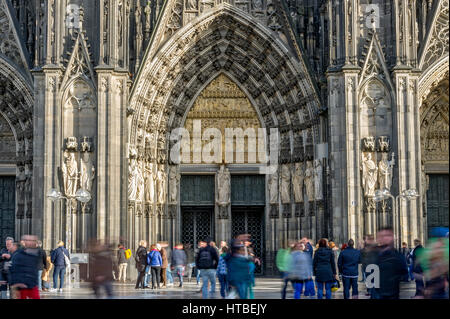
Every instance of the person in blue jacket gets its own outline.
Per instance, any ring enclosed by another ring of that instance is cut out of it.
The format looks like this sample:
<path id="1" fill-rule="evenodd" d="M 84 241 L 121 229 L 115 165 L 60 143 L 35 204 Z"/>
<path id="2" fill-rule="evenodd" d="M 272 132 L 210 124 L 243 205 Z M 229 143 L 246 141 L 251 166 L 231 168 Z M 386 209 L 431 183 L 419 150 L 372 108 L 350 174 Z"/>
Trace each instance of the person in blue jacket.
<path id="1" fill-rule="evenodd" d="M 160 280 L 162 263 L 162 258 L 160 252 L 161 246 L 158 244 L 154 244 L 150 247 L 150 251 L 147 256 L 147 264 L 151 267 L 152 277 L 152 289 L 159 289 L 160 287 Z M 155 279 L 157 284 L 155 287 Z M 159 245 L 159 250 L 158 248 Z"/>
<path id="2" fill-rule="evenodd" d="M 344 299 L 350 299 L 350 287 L 352 287 L 352 299 L 358 299 L 358 285 L 359 265 L 361 262 L 361 255 L 360 251 L 354 248 L 354 239 L 349 239 L 347 248 L 339 254 L 338 262 L 338 266 L 339 272 L 342 276 L 344 292 Z"/>
<path id="3" fill-rule="evenodd" d="M 53 289 L 50 290 L 53 292 L 57 291 L 58 276 L 60 279 L 59 293 L 63 291 L 64 282 L 64 278 L 67 266 L 70 266 L 66 262 L 65 255 L 70 261 L 70 256 L 68 250 L 64 246 L 64 242 L 59 240 L 58 244 L 58 248 L 57 248 L 51 252 L 51 261 L 54 265 L 53 280 Z"/>

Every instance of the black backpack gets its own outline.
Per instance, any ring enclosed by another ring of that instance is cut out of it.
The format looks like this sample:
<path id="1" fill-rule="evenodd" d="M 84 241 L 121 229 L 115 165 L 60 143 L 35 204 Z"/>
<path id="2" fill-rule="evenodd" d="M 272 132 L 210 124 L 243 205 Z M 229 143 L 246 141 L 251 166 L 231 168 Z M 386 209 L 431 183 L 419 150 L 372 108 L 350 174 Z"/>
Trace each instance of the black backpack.
<path id="1" fill-rule="evenodd" d="M 196 265 L 198 269 L 209 269 L 213 268 L 213 260 L 211 252 L 207 249 L 201 249 L 199 252 L 198 261 Z"/>

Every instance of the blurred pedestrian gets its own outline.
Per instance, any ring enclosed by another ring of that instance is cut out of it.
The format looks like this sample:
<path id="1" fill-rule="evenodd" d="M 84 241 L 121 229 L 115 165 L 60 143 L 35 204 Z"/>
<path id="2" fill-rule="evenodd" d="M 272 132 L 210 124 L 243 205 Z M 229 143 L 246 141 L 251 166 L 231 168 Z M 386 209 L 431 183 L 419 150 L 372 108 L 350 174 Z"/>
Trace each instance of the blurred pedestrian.
<path id="1" fill-rule="evenodd" d="M 49 290 L 52 292 L 56 292 L 58 287 L 57 282 L 58 284 L 58 277 L 60 281 L 59 292 L 63 292 L 64 281 L 66 269 L 69 265 L 70 257 L 68 250 L 64 246 L 64 242 L 60 240 L 57 244 L 58 247 L 51 252 L 51 261 L 54 265 L 53 278 L 53 289 Z"/>
<path id="2" fill-rule="evenodd" d="M 331 288 L 333 281 L 337 279 L 336 276 L 336 269 L 334 259 L 334 255 L 331 249 L 329 249 L 327 239 L 323 238 L 318 242 L 319 247 L 314 255 L 313 264 L 313 270 L 315 277 L 317 289 L 317 293 L 318 299 L 323 299 L 323 290 L 325 287 L 326 295 L 326 299 L 331 299 Z"/>
<path id="3" fill-rule="evenodd" d="M 191 244 L 190 243 L 186 243 L 184 246 L 184 250 L 186 254 L 187 260 L 186 271 L 188 282 L 190 282 L 192 277 L 193 272 L 195 265 L 195 260 L 194 249 L 193 249 Z"/>
<path id="4" fill-rule="evenodd" d="M 110 247 L 106 244 L 102 244 L 101 242 L 97 242 L 95 246 L 91 248 L 90 269 L 92 269 L 93 275 L 92 288 L 96 297 L 97 298 L 101 298 L 101 288 L 104 289 L 108 298 L 113 298 L 113 288 L 112 284 L 113 278 L 113 254 L 112 247 Z"/>
<path id="5" fill-rule="evenodd" d="M 43 271 L 47 269 L 49 266 L 47 262 L 47 255 L 45 251 L 45 250 L 42 249 L 42 243 L 41 241 L 37 241 L 37 245 L 39 253 L 38 270 L 38 287 L 39 291 L 42 291 L 42 275 Z"/>
<path id="6" fill-rule="evenodd" d="M 198 247 L 194 249 L 194 259 L 196 262 L 198 254 L 200 250 L 200 249 L 206 247 L 207 243 L 203 241 L 199 241 L 197 246 Z M 200 271 L 194 261 L 195 266 L 194 270 L 194 274 L 196 277 L 196 283 L 198 287 L 200 284 Z M 200 290 L 197 292 L 202 292 L 202 291 L 201 287 Z"/>
<path id="7" fill-rule="evenodd" d="M 220 243 L 220 250 L 221 252 L 223 248 L 226 247 L 228 251 L 229 248 L 227 242 L 222 240 Z"/>
<path id="8" fill-rule="evenodd" d="M 161 248 L 159 244 L 154 244 L 150 246 L 150 251 L 147 255 L 147 262 L 150 267 L 151 267 L 152 281 L 152 288 L 150 289 L 159 289 L 160 287 L 161 271 L 161 267 L 163 263 L 163 261 L 159 250 L 158 247 Z M 156 286 L 155 284 L 156 281 Z"/>
<path id="9" fill-rule="evenodd" d="M 215 242 L 213 241 L 211 241 L 210 245 L 216 250 L 218 257 L 220 254 L 220 249 L 217 247 Z"/>
<path id="10" fill-rule="evenodd" d="M 291 261 L 291 251 L 293 248 L 295 244 L 294 242 L 289 242 L 287 246 L 284 248 L 279 249 L 276 256 L 276 265 L 280 273 L 281 278 L 283 282 L 281 292 L 281 299 L 286 299 L 286 295 L 287 287 L 290 281 L 289 276 L 289 272 Z M 294 289 L 294 284 L 291 282 Z"/>
<path id="11" fill-rule="evenodd" d="M 344 290 L 344 299 L 350 299 L 350 286 L 352 289 L 352 299 L 358 299 L 358 288 L 359 266 L 361 262 L 361 254 L 359 250 L 354 249 L 354 243 L 353 239 L 348 240 L 348 245 L 346 249 L 340 253 L 338 260 L 338 266 L 339 272 L 342 277 L 343 284 Z"/>
<path id="12" fill-rule="evenodd" d="M 376 288 L 377 296 L 378 299 L 399 299 L 400 289 L 400 283 L 401 281 L 407 273 L 406 259 L 394 248 L 394 236 L 392 228 L 383 228 L 377 232 L 377 240 L 379 245 L 378 250 L 378 255 L 377 264 L 379 268 L 380 279 L 379 282 L 379 288 Z"/>
<path id="13" fill-rule="evenodd" d="M 411 261 L 410 254 L 410 248 L 409 250 L 408 245 L 405 241 L 404 243 L 403 241 L 402 246 L 400 249 L 400 253 L 404 256 L 405 260 L 406 260 L 408 273 L 403 280 L 403 281 L 408 282 L 410 277 L 410 269 L 411 271 L 410 264 L 410 259 Z"/>
<path id="14" fill-rule="evenodd" d="M 228 280 L 227 275 L 228 271 L 227 270 L 227 266 L 225 258 L 228 252 L 228 247 L 224 245 L 221 249 L 221 253 L 219 257 L 219 260 L 217 270 L 217 275 L 220 285 L 221 288 L 220 293 L 222 298 L 226 298 L 228 295 Z"/>
<path id="15" fill-rule="evenodd" d="M 172 266 L 179 279 L 179 287 L 181 288 L 183 285 L 183 278 L 187 261 L 187 257 L 185 252 L 183 249 L 183 245 L 180 243 L 175 246 L 175 248 L 172 253 L 171 264 L 171 268 Z"/>
<path id="16" fill-rule="evenodd" d="M 196 258 L 196 267 L 199 269 L 202 280 L 202 295 L 203 299 L 207 299 L 209 297 L 213 297 L 215 293 L 216 279 L 216 271 L 219 259 L 216 249 L 211 246 L 211 238 L 205 239 L 206 247 L 200 248 L 198 254 Z M 211 288 L 208 296 L 208 283 L 211 283 Z"/>
<path id="17" fill-rule="evenodd" d="M 307 296 L 311 298 L 315 296 L 315 287 L 313 279 L 312 279 L 305 282 L 305 289 L 304 296 Z M 312 260 L 313 258 L 314 248 L 310 241 L 307 237 L 303 237 L 301 241 L 305 246 L 304 252 L 307 252 L 310 256 Z"/>
<path id="18" fill-rule="evenodd" d="M 378 251 L 377 250 L 377 245 L 373 235 L 370 234 L 365 236 L 365 242 L 363 250 L 361 252 L 361 263 L 362 265 L 363 279 L 365 283 L 367 276 L 371 273 L 366 270 L 369 265 L 375 265 L 377 262 Z M 375 288 L 369 288 L 366 282 L 367 291 L 366 296 L 371 296 L 371 299 L 377 299 L 376 292 Z"/>
<path id="19" fill-rule="evenodd" d="M 138 276 L 136 282 L 135 289 L 140 289 L 138 288 L 144 289 L 144 282 L 147 264 L 147 251 L 146 249 L 147 243 L 144 239 L 139 242 L 139 246 L 136 251 L 135 256 L 136 267 L 138 272 Z"/>
<path id="20" fill-rule="evenodd" d="M 0 254 L 0 299 L 7 299 L 8 283 L 10 279 L 9 272 L 9 268 L 11 264 L 11 259 L 14 241 L 13 237 L 6 237 L 6 248 L 1 249 Z"/>
<path id="21" fill-rule="evenodd" d="M 157 244 L 157 249 L 159 250 L 161 257 L 162 261 L 160 273 L 161 275 L 162 288 L 167 288 L 167 282 L 168 284 L 167 277 L 167 273 L 169 265 L 167 252 L 165 248 L 160 244 Z"/>
<path id="22" fill-rule="evenodd" d="M 255 275 L 256 265 L 261 265 L 260 259 L 255 255 L 255 252 L 251 242 L 249 238 L 248 240 L 244 241 L 244 245 L 246 254 L 249 258 L 251 262 L 249 266 L 250 268 L 250 277 L 251 279 L 249 287 L 248 286 L 249 292 L 249 299 L 254 299 L 253 287 L 255 286 Z"/>
<path id="23" fill-rule="evenodd" d="M 303 288 L 308 281 L 312 279 L 313 273 L 312 264 L 312 260 L 310 254 L 305 250 L 305 246 L 302 242 L 298 242 L 294 244 L 292 249 L 289 268 L 288 277 L 294 285 L 294 299 L 300 299 Z"/>
<path id="24" fill-rule="evenodd" d="M 10 284 L 14 296 L 16 290 L 17 292 L 17 299 L 40 299 L 38 284 L 38 266 L 40 255 L 37 245 L 37 237 L 32 235 L 26 235 L 22 236 L 23 248 L 18 251 L 12 257 L 10 269 L 9 268 L 11 279 Z"/>
<path id="25" fill-rule="evenodd" d="M 128 261 L 126 257 L 125 248 L 122 243 L 118 245 L 117 258 L 117 262 L 119 267 L 118 276 L 117 280 L 120 282 L 121 280 L 124 284 L 126 282 L 127 274 Z"/>
<path id="26" fill-rule="evenodd" d="M 50 273 L 53 268 L 53 265 L 51 261 L 51 257 L 49 256 L 48 255 L 46 259 L 47 261 L 47 266 L 49 266 L 45 269 L 43 269 L 42 275 L 41 280 L 42 278 L 43 291 L 49 291 L 50 287 Z"/>
<path id="27" fill-rule="evenodd" d="M 424 285 L 423 270 L 417 257 L 419 255 L 422 253 L 423 245 L 422 247 L 421 242 L 419 239 L 415 239 L 414 242 L 414 247 L 412 251 L 411 252 L 411 259 L 413 276 L 415 280 L 416 288 L 415 296 L 412 298 L 423 298 L 424 296 Z"/>
<path id="28" fill-rule="evenodd" d="M 238 240 L 231 245 L 231 254 L 229 254 L 224 257 L 226 261 L 227 265 L 228 274 L 228 279 L 230 287 L 236 291 L 240 299 L 247 299 L 248 297 L 249 287 L 251 283 L 250 265 L 252 261 L 246 253 L 246 250 L 244 244 Z"/>

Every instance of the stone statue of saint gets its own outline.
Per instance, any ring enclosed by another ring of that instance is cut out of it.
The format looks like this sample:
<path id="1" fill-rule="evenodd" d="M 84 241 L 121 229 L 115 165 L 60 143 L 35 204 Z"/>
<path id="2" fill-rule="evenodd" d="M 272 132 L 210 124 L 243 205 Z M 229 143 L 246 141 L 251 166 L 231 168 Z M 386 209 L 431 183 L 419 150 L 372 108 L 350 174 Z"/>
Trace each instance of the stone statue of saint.
<path id="1" fill-rule="evenodd" d="M 278 204 L 278 174 L 279 173 L 275 172 L 274 173 L 270 175 L 268 185 L 269 183 L 269 200 L 270 204 Z"/>
<path id="2" fill-rule="evenodd" d="M 390 161 L 388 161 L 388 153 L 382 153 L 382 158 L 378 164 L 378 177 L 379 185 L 380 189 L 386 189 L 390 190 L 392 183 L 393 171 L 393 167 L 395 164 L 395 157 L 394 159 L 395 154 L 393 153 L 392 152 L 392 157 Z"/>
<path id="3" fill-rule="evenodd" d="M 157 188 L 158 194 L 158 204 L 162 204 L 165 203 L 166 199 L 166 173 L 163 165 L 160 165 L 160 167 L 157 174 L 157 180 L 158 190 Z"/>
<path id="4" fill-rule="evenodd" d="M 282 204 L 288 204 L 291 202 L 290 189 L 290 180 L 291 176 L 289 167 L 288 165 L 284 165 L 282 166 L 281 175 L 281 193 L 280 191 L 281 196 L 281 200 Z"/>
<path id="5" fill-rule="evenodd" d="M 145 183 L 145 201 L 148 203 L 154 203 L 155 199 L 155 186 L 156 174 L 153 173 L 153 164 L 149 163 L 146 163 L 144 167 Z"/>
<path id="6" fill-rule="evenodd" d="M 314 161 L 315 165 L 314 171 L 314 175 L 315 195 L 315 199 L 318 200 L 322 200 L 323 198 L 323 182 L 322 175 L 323 169 L 321 160 L 318 159 Z"/>
<path id="7" fill-rule="evenodd" d="M 74 197 L 76 193 L 78 184 L 78 167 L 77 162 L 75 157 L 75 153 L 66 151 L 64 154 L 64 163 L 62 169 L 63 173 L 64 185 L 64 191 L 66 196 L 70 197 Z"/>
<path id="8" fill-rule="evenodd" d="M 372 159 L 371 153 L 367 153 L 367 159 L 362 153 L 362 168 L 361 166 L 362 172 L 362 184 L 364 191 L 364 197 L 373 197 L 375 194 L 375 185 L 376 187 L 378 169 L 376 164 Z"/>
<path id="9" fill-rule="evenodd" d="M 131 158 L 130 161 L 129 169 L 128 184 L 128 199 L 131 200 L 136 200 L 137 192 L 137 173 L 138 175 L 137 166 L 137 162 L 135 158 Z"/>
<path id="10" fill-rule="evenodd" d="M 144 180 L 143 171 L 141 166 L 142 164 L 138 161 L 137 160 L 136 169 L 136 201 L 138 201 L 142 202 L 144 199 Z"/>
<path id="11" fill-rule="evenodd" d="M 25 187 L 26 179 L 24 166 L 19 168 L 19 173 L 16 179 L 16 187 L 17 193 L 16 191 L 17 196 L 17 200 L 18 204 L 23 204 L 25 200 Z"/>
<path id="12" fill-rule="evenodd" d="M 136 35 L 138 36 L 142 36 L 142 25 L 141 16 L 142 12 L 140 3 L 138 2 L 136 5 L 135 13 L 136 31 Z M 147 15 L 147 10 L 146 13 Z"/>
<path id="13" fill-rule="evenodd" d="M 295 163 L 295 169 L 292 178 L 292 183 L 295 203 L 302 203 L 303 201 L 303 187 L 304 177 L 303 164 L 301 163 Z"/>
<path id="14" fill-rule="evenodd" d="M 306 166 L 304 182 L 305 184 L 306 192 L 308 199 L 310 202 L 314 200 L 314 170 L 313 166 L 312 161 L 307 161 Z"/>
<path id="15" fill-rule="evenodd" d="M 180 180 L 180 175 L 178 172 L 177 166 L 171 166 L 170 168 L 169 179 L 170 177 L 169 184 L 170 192 L 169 199 L 169 203 L 172 204 L 177 204 L 178 187 Z"/>
<path id="16" fill-rule="evenodd" d="M 95 168 L 91 160 L 91 153 L 87 152 L 83 152 L 82 155 L 81 159 L 80 172 L 80 187 L 85 190 L 86 190 L 91 193 L 93 181 L 95 177 Z"/>
<path id="17" fill-rule="evenodd" d="M 145 7 L 144 12 L 146 16 L 145 23 L 145 30 L 150 30 L 151 26 L 151 16 L 152 12 L 151 3 L 149 0 L 147 4 Z"/>
<path id="18" fill-rule="evenodd" d="M 196 10 L 197 8 L 197 0 L 187 0 L 186 3 L 186 9 L 189 10 Z"/>
<path id="19" fill-rule="evenodd" d="M 228 169 L 223 165 L 222 165 L 217 175 L 218 194 L 218 198 L 217 201 L 219 205 L 224 206 L 228 205 L 230 203 L 231 187 L 231 176 Z"/>

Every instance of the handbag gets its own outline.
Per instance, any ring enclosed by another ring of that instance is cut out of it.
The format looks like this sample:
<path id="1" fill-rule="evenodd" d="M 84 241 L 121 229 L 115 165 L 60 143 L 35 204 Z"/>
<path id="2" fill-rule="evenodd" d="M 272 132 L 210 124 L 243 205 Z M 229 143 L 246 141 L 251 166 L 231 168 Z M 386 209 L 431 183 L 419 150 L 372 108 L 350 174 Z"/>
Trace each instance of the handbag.
<path id="1" fill-rule="evenodd" d="M 65 264 L 66 268 L 67 267 L 71 264 L 69 257 L 63 252 Z"/>

